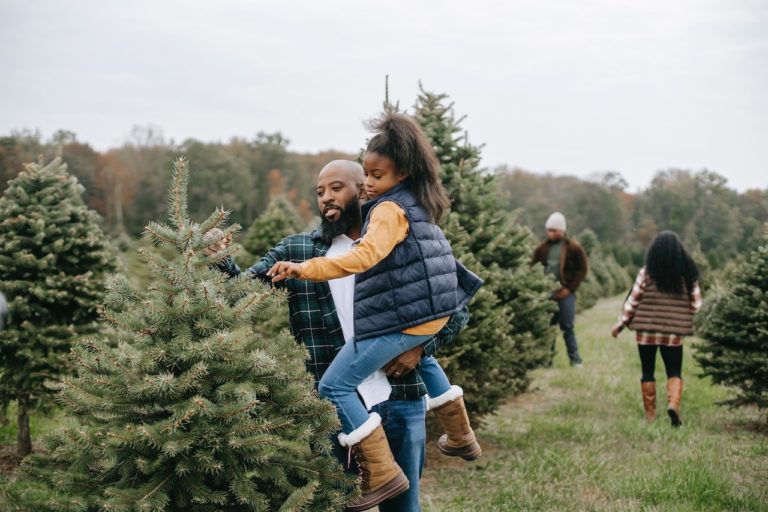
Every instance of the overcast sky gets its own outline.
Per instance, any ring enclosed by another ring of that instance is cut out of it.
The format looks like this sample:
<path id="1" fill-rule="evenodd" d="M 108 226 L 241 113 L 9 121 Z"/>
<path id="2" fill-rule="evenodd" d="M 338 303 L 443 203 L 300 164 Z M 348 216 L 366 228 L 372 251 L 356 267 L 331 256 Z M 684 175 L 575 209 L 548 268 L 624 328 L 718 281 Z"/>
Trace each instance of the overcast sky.
<path id="1" fill-rule="evenodd" d="M 251 137 L 258 131 L 280 131 L 291 140 L 292 150 L 312 152 L 331 148 L 357 152 L 367 135 L 361 123 L 380 110 L 386 74 L 390 76 L 390 97 L 410 108 L 416 97 L 419 79 L 427 89 L 450 94 L 473 143 L 485 143 L 484 164 L 490 168 L 502 163 L 534 171 L 586 176 L 596 171 L 621 171 L 634 190 L 647 186 L 655 171 L 672 167 L 715 170 L 739 190 L 768 187 L 768 2 L 761 0 L 674 0 L 318 1 L 224 1 L 0 0 L 0 135 L 19 128 L 39 128 L 46 139 L 58 128 L 73 130 L 81 140 L 101 150 L 122 144 L 134 124 L 155 124 L 178 143 L 187 137 L 225 142 L 233 136 Z"/>

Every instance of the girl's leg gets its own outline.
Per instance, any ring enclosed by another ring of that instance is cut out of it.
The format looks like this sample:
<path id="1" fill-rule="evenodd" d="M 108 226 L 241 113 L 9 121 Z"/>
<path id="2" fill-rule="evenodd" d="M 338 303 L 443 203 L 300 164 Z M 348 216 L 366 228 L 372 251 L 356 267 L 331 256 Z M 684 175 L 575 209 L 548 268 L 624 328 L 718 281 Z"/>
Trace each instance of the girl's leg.
<path id="1" fill-rule="evenodd" d="M 660 346 L 661 357 L 662 357 L 665 367 L 666 373 L 668 378 L 674 377 L 681 378 L 681 374 L 683 357 L 683 348 L 682 344 L 677 346 Z"/>
<path id="2" fill-rule="evenodd" d="M 638 348 L 641 362 L 642 373 L 641 382 L 651 382 L 655 381 L 654 372 L 655 374 L 655 362 L 657 347 L 656 345 L 648 345 L 638 344 Z"/>
<path id="3" fill-rule="evenodd" d="M 451 385 L 444 371 L 434 356 L 423 357 L 417 368 L 431 398 L 435 398 L 442 395 L 451 389 Z"/>
<path id="4" fill-rule="evenodd" d="M 463 398 L 463 390 L 458 386 L 451 386 L 447 376 L 434 357 L 422 358 L 419 369 L 422 379 L 425 383 L 429 394 L 428 407 L 433 411 L 438 421 L 446 433 L 441 436 L 438 441 L 438 447 L 445 455 L 462 457 L 466 460 L 475 460 L 482 454 L 482 450 L 471 427 Z"/>
<path id="5" fill-rule="evenodd" d="M 414 336 L 401 333 L 390 334 L 354 343 L 347 343 L 336 356 L 320 381 L 318 391 L 321 396 L 330 400 L 336 406 L 343 432 L 348 434 L 362 426 L 369 419 L 369 414 L 356 393 L 357 386 L 374 371 L 381 368 L 398 355 L 426 341 L 431 336 Z"/>

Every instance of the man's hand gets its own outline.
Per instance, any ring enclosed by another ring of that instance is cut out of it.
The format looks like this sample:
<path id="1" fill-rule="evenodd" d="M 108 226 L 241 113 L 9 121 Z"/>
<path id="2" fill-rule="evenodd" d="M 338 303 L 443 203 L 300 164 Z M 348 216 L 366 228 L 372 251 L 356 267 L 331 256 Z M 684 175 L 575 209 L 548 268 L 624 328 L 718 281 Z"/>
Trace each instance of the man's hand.
<path id="1" fill-rule="evenodd" d="M 409 373 L 418 365 L 424 353 L 422 346 L 418 346 L 401 354 L 387 364 L 384 368 L 385 371 L 388 376 L 400 377 Z"/>
<path id="2" fill-rule="evenodd" d="M 291 262 L 282 261 L 277 263 L 267 272 L 266 276 L 272 277 L 272 282 L 278 282 L 290 278 L 298 278 L 301 274 L 300 264 Z"/>
<path id="3" fill-rule="evenodd" d="M 613 327 L 611 331 L 611 335 L 615 338 L 619 335 L 619 333 L 623 330 L 624 326 L 621 322 L 617 322 Z"/>
<path id="4" fill-rule="evenodd" d="M 563 287 L 552 295 L 553 300 L 562 300 L 566 298 L 571 295 L 571 291 L 567 288 Z"/>
<path id="5" fill-rule="evenodd" d="M 229 234 L 220 241 L 220 242 L 212 244 L 208 246 L 203 249 L 203 254 L 206 256 L 210 256 L 216 253 L 224 250 L 231 244 L 232 240 L 232 234 Z"/>

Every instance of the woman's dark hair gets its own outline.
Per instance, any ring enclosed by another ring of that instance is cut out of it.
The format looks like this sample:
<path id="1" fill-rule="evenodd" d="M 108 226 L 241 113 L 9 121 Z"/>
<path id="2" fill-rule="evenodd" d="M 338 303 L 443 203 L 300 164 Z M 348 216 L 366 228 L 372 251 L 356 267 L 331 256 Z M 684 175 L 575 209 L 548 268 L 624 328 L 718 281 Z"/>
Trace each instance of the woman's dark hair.
<path id="1" fill-rule="evenodd" d="M 366 152 L 379 154 L 392 160 L 397 171 L 408 174 L 410 183 L 417 198 L 435 223 L 440 221 L 450 206 L 450 202 L 439 178 L 439 163 L 433 147 L 419 125 L 408 115 L 396 113 L 387 113 L 366 123 L 369 130 L 375 134 L 367 145 Z"/>
<path id="2" fill-rule="evenodd" d="M 653 240 L 647 251 L 645 262 L 646 270 L 660 292 L 674 294 L 690 294 L 693 290 L 694 283 L 699 277 L 699 271 L 691 256 L 685 249 L 678 235 L 672 231 L 663 231 Z"/>

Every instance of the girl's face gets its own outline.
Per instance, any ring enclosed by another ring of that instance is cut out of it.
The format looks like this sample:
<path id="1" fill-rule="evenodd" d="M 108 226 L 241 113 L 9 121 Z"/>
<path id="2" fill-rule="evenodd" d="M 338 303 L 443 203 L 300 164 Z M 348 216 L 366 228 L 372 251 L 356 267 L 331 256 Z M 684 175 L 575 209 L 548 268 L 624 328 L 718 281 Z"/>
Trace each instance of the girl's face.
<path id="1" fill-rule="evenodd" d="M 408 175 L 397 171 L 393 160 L 377 153 L 367 152 L 363 158 L 363 168 L 365 176 L 364 187 L 369 200 L 380 196 L 407 179 Z"/>

